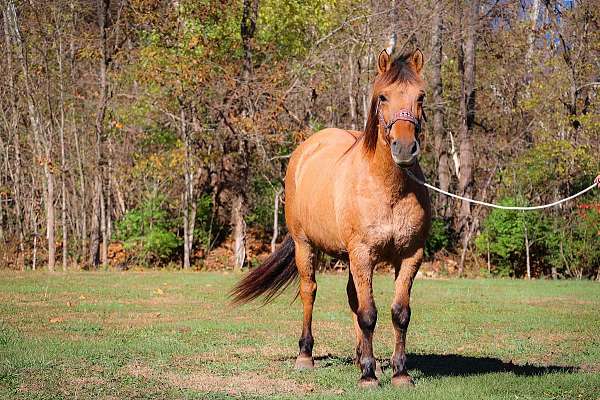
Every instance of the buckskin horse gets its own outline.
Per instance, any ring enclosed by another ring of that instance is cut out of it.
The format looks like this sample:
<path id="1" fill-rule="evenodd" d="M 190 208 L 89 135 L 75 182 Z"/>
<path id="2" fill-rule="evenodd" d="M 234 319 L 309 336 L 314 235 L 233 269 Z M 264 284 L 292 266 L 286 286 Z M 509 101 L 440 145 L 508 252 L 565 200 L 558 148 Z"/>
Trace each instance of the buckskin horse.
<path id="1" fill-rule="evenodd" d="M 364 133 L 332 128 L 317 132 L 299 146 L 291 155 L 285 179 L 285 217 L 289 233 L 276 251 L 237 284 L 231 293 L 234 303 L 239 304 L 264 296 L 267 303 L 299 276 L 299 293 L 303 306 L 303 325 L 295 367 L 299 369 L 313 368 L 312 314 L 317 288 L 315 270 L 320 254 L 324 253 L 349 262 L 349 276 L 347 286 L 348 303 L 352 311 L 357 342 L 356 360 L 362 374 L 358 384 L 362 387 L 378 386 L 372 341 L 377 318 L 372 286 L 373 271 L 377 264 L 387 264 L 395 269 L 395 293 L 391 307 L 391 316 L 395 332 L 395 347 L 391 360 L 393 386 L 410 386 L 414 384 L 406 368 L 405 342 L 411 314 L 410 295 L 412 284 L 423 258 L 423 249 L 430 225 L 430 204 L 427 189 L 408 178 L 406 169 L 423 181 L 423 175 L 418 163 L 421 124 L 424 119 L 423 104 L 425 83 L 422 78 L 423 54 L 419 49 L 392 60 L 385 50 L 379 54 L 370 108 Z"/>

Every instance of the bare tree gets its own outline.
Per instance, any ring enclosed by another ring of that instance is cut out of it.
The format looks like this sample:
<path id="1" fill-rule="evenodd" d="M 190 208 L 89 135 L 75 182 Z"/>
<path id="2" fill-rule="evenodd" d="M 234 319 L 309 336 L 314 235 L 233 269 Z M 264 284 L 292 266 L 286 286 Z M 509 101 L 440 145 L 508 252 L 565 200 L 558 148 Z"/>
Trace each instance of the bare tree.
<path id="1" fill-rule="evenodd" d="M 7 5 L 7 12 L 4 14 L 9 22 L 11 36 L 18 48 L 17 52 L 23 75 L 25 88 L 25 95 L 27 102 L 28 117 L 30 122 L 30 127 L 36 156 L 42 165 L 45 179 L 45 185 L 44 197 L 46 208 L 46 236 L 48 247 L 48 269 L 54 272 L 56 247 L 55 238 L 55 219 L 54 196 L 54 175 L 52 167 L 52 157 L 53 133 L 52 124 L 47 124 L 46 129 L 42 126 L 41 115 L 38 105 L 35 100 L 35 96 L 32 86 L 32 78 L 29 67 L 29 56 L 25 40 L 20 31 L 15 5 L 11 0 Z M 45 78 L 50 79 L 49 75 Z"/>
<path id="2" fill-rule="evenodd" d="M 236 184 L 236 193 L 232 209 L 232 220 L 234 243 L 234 269 L 238 270 L 242 268 L 244 264 L 246 256 L 245 242 L 246 240 L 246 224 L 244 219 L 245 201 L 245 196 L 243 186 L 247 178 L 247 156 L 246 151 L 248 146 L 245 138 L 240 136 L 238 139 L 239 143 L 238 150 L 241 164 L 239 168 L 241 172 L 241 181 Z M 246 95 L 249 97 L 243 103 L 241 113 L 251 116 L 254 112 L 253 102 L 248 100 L 251 95 L 251 82 L 253 71 L 252 41 L 255 33 L 259 7 L 259 0 L 244 0 L 243 5 L 243 10 L 240 30 L 244 52 L 244 59 L 242 69 L 242 80 L 246 86 Z"/>
<path id="3" fill-rule="evenodd" d="M 475 82 L 477 29 L 479 22 L 479 11 L 480 5 L 479 0 L 469 1 L 464 9 L 464 24 L 465 36 L 460 51 L 459 66 L 461 74 L 461 94 L 462 98 L 460 103 L 461 121 L 459 133 L 459 151 L 460 157 L 459 186 L 458 191 L 462 196 L 469 197 L 473 196 L 473 166 L 474 162 L 473 153 L 473 133 L 475 118 L 475 104 L 476 86 Z M 471 207 L 469 202 L 462 201 L 459 208 L 457 227 L 462 237 L 466 238 L 471 216 Z"/>
<path id="4" fill-rule="evenodd" d="M 431 42 L 432 51 L 430 60 L 432 72 L 431 85 L 433 89 L 433 124 L 434 148 L 438 158 L 437 163 L 437 172 L 440 188 L 447 191 L 450 183 L 450 175 L 448 153 L 448 140 L 444 126 L 444 107 L 442 75 L 443 41 L 443 3 L 437 2 L 434 7 L 434 12 L 433 16 Z M 443 217 L 449 216 L 449 202 L 447 197 L 438 196 L 437 208 Z"/>

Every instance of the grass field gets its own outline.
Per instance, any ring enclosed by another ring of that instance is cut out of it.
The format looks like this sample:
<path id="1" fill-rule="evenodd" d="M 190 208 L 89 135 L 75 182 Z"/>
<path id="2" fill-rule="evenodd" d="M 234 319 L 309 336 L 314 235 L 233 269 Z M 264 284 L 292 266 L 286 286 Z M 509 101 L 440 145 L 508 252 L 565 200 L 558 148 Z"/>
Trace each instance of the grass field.
<path id="1" fill-rule="evenodd" d="M 225 398 L 233 396 L 244 398 L 326 398 L 481 399 L 486 398 L 519 399 L 600 399 L 600 285 L 594 282 L 486 280 L 419 280 L 413 286 L 412 319 L 408 339 L 409 367 L 416 380 L 416 388 L 399 390 L 391 386 L 388 359 L 392 350 L 393 338 L 389 309 L 393 288 L 391 275 L 378 275 L 374 281 L 379 317 L 375 340 L 375 354 L 383 366 L 380 389 L 365 392 L 357 388 L 358 371 L 351 361 L 354 345 L 353 331 L 345 294 L 346 275 L 319 275 L 314 329 L 316 369 L 299 372 L 292 369 L 301 325 L 301 308 L 299 303 L 289 304 L 294 295 L 291 290 L 269 306 L 228 307 L 225 294 L 240 277 L 232 274 L 166 272 L 84 273 L 54 274 L 1 272 L 0 277 L 0 398 L 55 398 Z"/>

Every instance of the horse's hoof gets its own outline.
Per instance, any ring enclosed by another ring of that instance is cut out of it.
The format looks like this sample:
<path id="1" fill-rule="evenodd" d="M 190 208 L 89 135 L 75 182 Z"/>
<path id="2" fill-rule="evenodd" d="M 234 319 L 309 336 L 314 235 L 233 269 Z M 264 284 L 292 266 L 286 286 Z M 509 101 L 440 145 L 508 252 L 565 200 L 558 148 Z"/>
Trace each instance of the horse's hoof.
<path id="1" fill-rule="evenodd" d="M 298 356 L 295 363 L 295 369 L 299 370 L 308 369 L 313 369 L 314 367 L 314 362 L 312 357 L 300 356 Z"/>
<path id="2" fill-rule="evenodd" d="M 359 381 L 358 386 L 362 389 L 373 389 L 378 387 L 379 386 L 379 382 L 377 378 L 361 378 Z"/>
<path id="3" fill-rule="evenodd" d="M 392 385 L 396 387 L 406 387 L 406 388 L 415 386 L 414 382 L 411 376 L 407 374 L 403 375 L 401 375 L 393 376 L 391 380 Z"/>

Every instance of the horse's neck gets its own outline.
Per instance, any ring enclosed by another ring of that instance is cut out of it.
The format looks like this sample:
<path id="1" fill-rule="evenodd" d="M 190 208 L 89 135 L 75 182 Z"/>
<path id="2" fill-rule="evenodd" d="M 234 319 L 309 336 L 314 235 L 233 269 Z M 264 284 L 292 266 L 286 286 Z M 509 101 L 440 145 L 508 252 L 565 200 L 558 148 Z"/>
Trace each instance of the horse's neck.
<path id="1" fill-rule="evenodd" d="M 390 149 L 379 143 L 378 144 L 370 161 L 370 169 L 372 174 L 382 186 L 385 191 L 389 193 L 391 200 L 397 200 L 405 196 L 410 189 L 410 183 L 407 175 L 393 160 L 391 156 Z"/>

